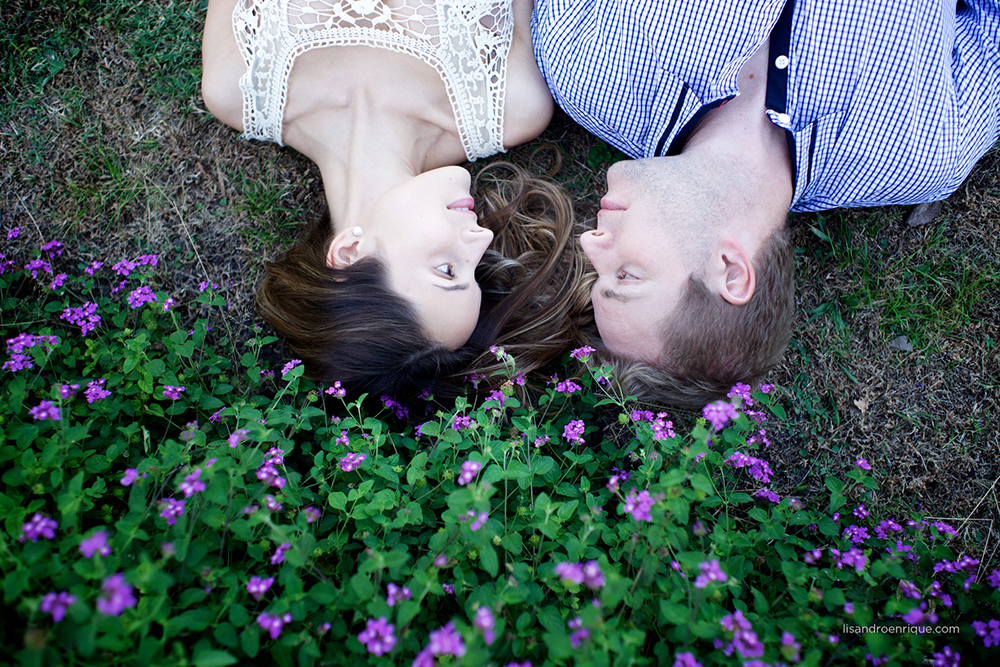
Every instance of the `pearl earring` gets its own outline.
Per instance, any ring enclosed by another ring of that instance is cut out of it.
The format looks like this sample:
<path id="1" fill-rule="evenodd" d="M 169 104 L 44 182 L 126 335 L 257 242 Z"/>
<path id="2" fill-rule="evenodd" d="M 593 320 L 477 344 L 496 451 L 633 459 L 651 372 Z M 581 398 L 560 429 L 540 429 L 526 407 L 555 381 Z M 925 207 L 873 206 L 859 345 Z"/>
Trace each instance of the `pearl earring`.
<path id="1" fill-rule="evenodd" d="M 355 226 L 352 230 L 352 234 L 356 237 L 360 237 L 362 235 L 363 231 L 361 227 L 359 226 Z"/>

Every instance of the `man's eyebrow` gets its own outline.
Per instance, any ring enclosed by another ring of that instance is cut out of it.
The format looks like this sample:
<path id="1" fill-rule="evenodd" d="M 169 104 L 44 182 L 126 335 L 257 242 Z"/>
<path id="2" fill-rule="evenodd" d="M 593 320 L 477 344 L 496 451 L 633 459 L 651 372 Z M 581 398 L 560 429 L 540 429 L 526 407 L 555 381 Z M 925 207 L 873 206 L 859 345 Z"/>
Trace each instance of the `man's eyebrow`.
<path id="1" fill-rule="evenodd" d="M 627 303 L 633 300 L 636 296 L 632 295 L 628 295 L 610 288 L 603 288 L 600 293 L 603 297 L 622 303 Z"/>
<path id="2" fill-rule="evenodd" d="M 450 286 L 445 286 L 438 284 L 437 286 L 441 289 L 445 291 L 451 292 L 456 291 L 463 291 L 469 289 L 469 283 L 463 283 L 458 285 Z"/>

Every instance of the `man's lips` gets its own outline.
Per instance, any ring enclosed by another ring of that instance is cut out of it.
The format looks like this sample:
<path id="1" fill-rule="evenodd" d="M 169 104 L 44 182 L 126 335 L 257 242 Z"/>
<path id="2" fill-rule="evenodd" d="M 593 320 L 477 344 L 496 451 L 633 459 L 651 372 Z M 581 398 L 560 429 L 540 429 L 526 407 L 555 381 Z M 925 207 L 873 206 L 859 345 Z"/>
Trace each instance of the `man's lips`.
<path id="1" fill-rule="evenodd" d="M 608 199 L 608 197 L 603 197 L 600 202 L 601 208 L 603 210 L 626 210 L 626 207 L 619 204 Z"/>

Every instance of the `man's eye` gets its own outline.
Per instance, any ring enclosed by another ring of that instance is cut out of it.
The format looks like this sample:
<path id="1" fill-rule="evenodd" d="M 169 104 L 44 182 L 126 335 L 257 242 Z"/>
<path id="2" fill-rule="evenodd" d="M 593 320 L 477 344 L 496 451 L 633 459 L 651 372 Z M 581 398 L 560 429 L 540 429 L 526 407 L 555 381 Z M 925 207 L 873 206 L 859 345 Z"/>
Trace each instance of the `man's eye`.
<path id="1" fill-rule="evenodd" d="M 434 268 L 441 274 L 450 278 L 454 278 L 454 273 L 452 264 L 445 263 Z"/>
<path id="2" fill-rule="evenodd" d="M 619 270 L 617 274 L 617 279 L 622 280 L 633 280 L 637 279 L 635 276 L 623 270 Z"/>

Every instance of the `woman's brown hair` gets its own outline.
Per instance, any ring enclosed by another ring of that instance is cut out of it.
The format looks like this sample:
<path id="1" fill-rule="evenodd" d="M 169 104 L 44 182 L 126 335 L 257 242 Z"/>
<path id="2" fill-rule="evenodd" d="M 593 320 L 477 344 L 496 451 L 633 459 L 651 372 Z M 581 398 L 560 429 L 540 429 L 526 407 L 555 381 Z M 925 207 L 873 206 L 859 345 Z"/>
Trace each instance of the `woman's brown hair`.
<path id="1" fill-rule="evenodd" d="M 286 341 L 294 355 L 304 362 L 308 376 L 318 381 L 339 381 L 346 387 L 360 391 L 400 395 L 429 389 L 438 393 L 455 393 L 469 374 L 487 375 L 479 389 L 495 385 L 489 377 L 503 366 L 488 349 L 497 344 L 513 355 L 522 374 L 545 366 L 573 345 L 582 344 L 581 326 L 590 321 L 589 287 L 594 277 L 585 274 L 585 262 L 575 240 L 577 231 L 572 202 L 561 187 L 510 163 L 500 162 L 486 166 L 476 179 L 477 207 L 481 225 L 494 231 L 495 239 L 477 268 L 476 277 L 483 293 L 479 322 L 466 344 L 453 352 L 427 338 L 411 305 L 390 288 L 385 267 L 377 258 L 367 257 L 342 270 L 326 267 L 326 251 L 335 234 L 328 214 L 310 224 L 282 259 L 266 264 L 266 274 L 256 296 L 261 314 Z"/>

